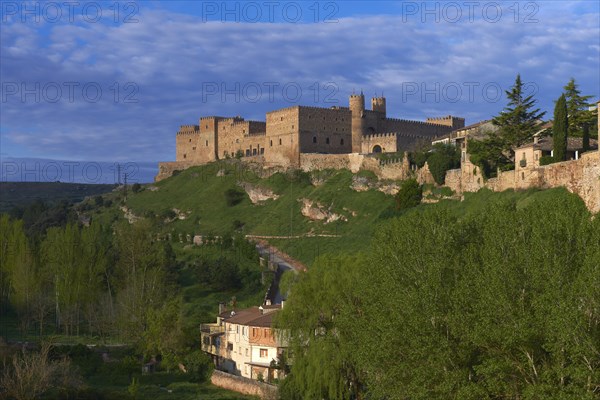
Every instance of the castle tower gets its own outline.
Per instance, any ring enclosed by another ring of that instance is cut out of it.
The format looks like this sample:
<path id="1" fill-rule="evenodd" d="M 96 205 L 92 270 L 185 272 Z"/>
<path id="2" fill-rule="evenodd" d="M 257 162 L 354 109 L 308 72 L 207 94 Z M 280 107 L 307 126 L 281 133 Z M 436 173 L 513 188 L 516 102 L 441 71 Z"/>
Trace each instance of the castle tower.
<path id="1" fill-rule="evenodd" d="M 381 118 L 385 119 L 386 117 L 386 101 L 385 97 L 375 97 L 371 99 L 372 111 L 379 113 Z"/>
<path id="2" fill-rule="evenodd" d="M 364 95 L 361 90 L 360 95 L 352 94 L 349 99 L 349 107 L 352 114 L 351 126 L 352 140 L 352 153 L 360 153 L 361 151 L 362 138 L 364 134 L 365 128 L 364 122 L 365 100 Z"/>

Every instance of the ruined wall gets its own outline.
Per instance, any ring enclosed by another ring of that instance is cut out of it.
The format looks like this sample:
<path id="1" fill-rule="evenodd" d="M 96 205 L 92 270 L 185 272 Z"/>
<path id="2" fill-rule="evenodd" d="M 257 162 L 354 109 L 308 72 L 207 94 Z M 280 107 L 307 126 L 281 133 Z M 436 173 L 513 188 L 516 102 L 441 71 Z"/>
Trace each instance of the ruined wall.
<path id="1" fill-rule="evenodd" d="M 299 107 L 300 145 L 300 151 L 303 153 L 324 153 L 335 154 L 350 153 L 352 149 L 351 113 L 349 109 L 343 109 L 339 108 L 331 109 L 312 107 Z"/>
<path id="2" fill-rule="evenodd" d="M 475 192 L 484 187 L 494 191 L 503 191 L 509 189 L 550 188 L 563 187 L 581 197 L 590 211 L 595 213 L 600 211 L 600 151 L 595 151 L 582 154 L 579 160 L 566 161 L 543 166 L 536 166 L 518 167 L 513 171 L 500 172 L 497 177 L 484 181 L 477 166 L 473 165 L 468 159 L 462 163 L 461 170 L 451 170 L 446 172 L 446 185 L 459 194 L 466 192 Z"/>
<path id="3" fill-rule="evenodd" d="M 198 162 L 186 161 L 177 161 L 173 162 L 160 162 L 158 166 L 159 167 L 159 171 L 157 175 L 154 179 L 155 182 L 158 182 L 162 180 L 172 176 L 175 171 L 181 171 L 186 169 L 190 167 L 198 165 Z"/>
<path id="4" fill-rule="evenodd" d="M 251 379 L 233 375 L 220 371 L 214 370 L 211 376 L 211 383 L 216 386 L 229 390 L 248 395 L 261 397 L 261 399 L 272 400 L 278 399 L 278 391 L 277 387 L 269 384 L 259 382 Z"/>

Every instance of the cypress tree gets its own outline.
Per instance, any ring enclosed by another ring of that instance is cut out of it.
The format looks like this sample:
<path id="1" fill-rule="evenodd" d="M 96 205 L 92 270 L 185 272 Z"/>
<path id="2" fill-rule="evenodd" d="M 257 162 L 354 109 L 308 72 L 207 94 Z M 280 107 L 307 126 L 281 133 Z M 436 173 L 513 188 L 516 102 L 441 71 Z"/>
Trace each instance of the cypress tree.
<path id="1" fill-rule="evenodd" d="M 557 161 L 562 161 L 566 160 L 567 144 L 568 114 L 566 100 L 563 93 L 556 102 L 554 113 L 553 133 L 554 159 Z"/>
<path id="2" fill-rule="evenodd" d="M 590 150 L 590 138 L 589 125 L 584 123 L 583 128 L 583 134 L 582 143 L 583 151 L 587 151 Z"/>

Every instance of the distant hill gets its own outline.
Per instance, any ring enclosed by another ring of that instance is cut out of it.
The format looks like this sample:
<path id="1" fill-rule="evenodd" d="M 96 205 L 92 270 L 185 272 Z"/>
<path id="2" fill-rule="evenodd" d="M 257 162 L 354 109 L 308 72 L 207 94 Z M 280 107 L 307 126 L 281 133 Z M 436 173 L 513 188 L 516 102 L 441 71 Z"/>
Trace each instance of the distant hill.
<path id="1" fill-rule="evenodd" d="M 32 203 L 37 199 L 40 199 L 47 203 L 54 203 L 58 201 L 65 200 L 72 202 L 77 202 L 81 201 L 87 196 L 93 196 L 110 192 L 116 187 L 112 184 L 87 184 L 71 183 L 49 182 L 0 182 L 0 212 L 7 212 L 16 206 L 25 206 Z"/>

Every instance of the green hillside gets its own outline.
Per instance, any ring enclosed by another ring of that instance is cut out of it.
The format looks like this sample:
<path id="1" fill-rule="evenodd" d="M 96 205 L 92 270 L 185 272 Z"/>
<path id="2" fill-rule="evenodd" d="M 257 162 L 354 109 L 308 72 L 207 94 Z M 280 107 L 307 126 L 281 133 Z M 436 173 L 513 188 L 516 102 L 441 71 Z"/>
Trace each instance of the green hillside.
<path id="1" fill-rule="evenodd" d="M 269 242 L 298 259 L 309 264 L 320 254 L 366 250 L 374 227 L 381 221 L 397 215 L 394 196 L 378 191 L 374 186 L 395 183 L 390 181 L 380 182 L 372 172 L 362 171 L 355 175 L 348 170 L 326 170 L 307 173 L 298 171 L 274 174 L 269 177 L 260 178 L 257 173 L 234 160 L 229 160 L 192 168 L 181 172 L 170 178 L 152 185 L 148 185 L 136 193 L 129 192 L 125 203 L 134 216 L 153 219 L 157 221 L 166 221 L 162 226 L 162 234 L 184 235 L 220 235 L 239 230 L 248 235 L 267 236 Z M 436 204 L 424 204 L 408 212 L 419 212 L 432 206 L 456 209 L 459 214 L 467 214 L 475 212 L 489 202 L 513 197 L 520 204 L 526 204 L 539 196 L 545 196 L 547 191 L 531 190 L 519 192 L 509 191 L 499 193 L 483 190 L 475 194 L 466 194 L 463 202 L 445 198 Z M 329 212 L 340 215 L 344 218 L 328 223 L 322 220 L 312 220 L 301 214 L 302 199 L 307 199 L 320 205 Z M 241 184 L 272 191 L 279 198 L 266 200 L 254 205 Z M 123 212 L 112 207 L 101 212 L 96 218 L 122 218 Z M 358 179 L 370 186 L 370 190 L 360 191 L 352 190 L 353 179 Z M 173 210 L 177 210 L 181 220 Z M 447 194 L 447 190 L 438 191 Z"/>

